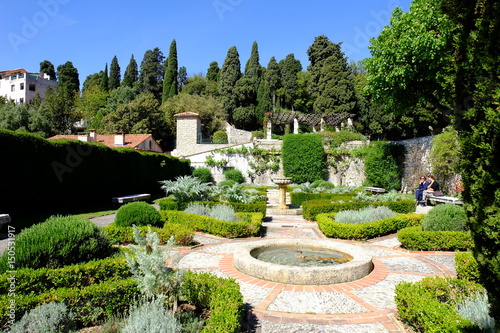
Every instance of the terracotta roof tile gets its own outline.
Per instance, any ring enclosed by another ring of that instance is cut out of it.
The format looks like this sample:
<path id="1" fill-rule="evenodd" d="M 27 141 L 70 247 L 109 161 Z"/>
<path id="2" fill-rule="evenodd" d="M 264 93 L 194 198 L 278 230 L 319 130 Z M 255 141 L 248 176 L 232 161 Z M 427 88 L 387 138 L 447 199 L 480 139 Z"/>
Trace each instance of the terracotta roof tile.
<path id="1" fill-rule="evenodd" d="M 191 112 L 182 112 L 184 113 L 179 113 L 174 115 L 174 117 L 197 117 L 201 119 L 201 116 L 199 114 Z"/>
<path id="2" fill-rule="evenodd" d="M 153 136 L 150 134 L 125 134 L 125 144 L 122 146 L 115 146 L 114 141 L 116 135 L 110 135 L 96 134 L 97 140 L 94 142 L 99 142 L 109 147 L 114 148 L 132 148 L 136 149 L 143 142 Z M 56 139 L 71 139 L 78 140 L 78 135 L 57 135 L 52 137 L 48 138 L 49 140 Z"/>

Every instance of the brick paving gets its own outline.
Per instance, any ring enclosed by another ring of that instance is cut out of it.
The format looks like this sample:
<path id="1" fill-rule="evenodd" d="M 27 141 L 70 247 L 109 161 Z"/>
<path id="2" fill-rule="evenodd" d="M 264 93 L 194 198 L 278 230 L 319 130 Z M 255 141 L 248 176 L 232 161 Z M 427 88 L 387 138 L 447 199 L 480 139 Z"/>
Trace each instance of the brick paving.
<path id="1" fill-rule="evenodd" d="M 401 249 L 395 235 L 391 235 L 363 242 L 345 241 L 365 247 L 373 256 L 374 269 L 368 276 L 353 282 L 330 285 L 288 285 L 259 279 L 240 272 L 234 268 L 232 262 L 234 249 L 243 244 L 264 239 L 326 239 L 314 222 L 306 221 L 300 216 L 282 215 L 267 216 L 263 226 L 262 237 L 231 240 L 197 233 L 195 239 L 204 245 L 195 248 L 182 250 L 180 254 L 179 268 L 210 272 L 219 276 L 235 279 L 240 285 L 249 314 L 249 319 L 253 324 L 253 331 L 257 333 L 311 332 L 344 333 L 384 332 L 388 333 L 405 332 L 403 326 L 396 318 L 397 311 L 394 299 L 395 286 L 401 282 L 416 282 L 428 276 L 455 276 L 454 252 L 413 252 Z M 275 192 L 268 195 L 272 203 Z"/>

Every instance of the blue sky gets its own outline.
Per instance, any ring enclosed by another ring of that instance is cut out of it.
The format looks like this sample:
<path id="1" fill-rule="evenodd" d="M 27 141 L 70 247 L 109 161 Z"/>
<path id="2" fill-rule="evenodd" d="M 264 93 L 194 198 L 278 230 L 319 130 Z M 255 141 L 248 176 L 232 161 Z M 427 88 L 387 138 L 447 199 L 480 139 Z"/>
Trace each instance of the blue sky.
<path id="1" fill-rule="evenodd" d="M 176 38 L 179 66 L 185 66 L 189 75 L 205 73 L 211 61 L 217 61 L 221 67 L 230 46 L 237 46 L 243 70 L 248 59 L 253 41 L 258 42 L 261 65 L 266 66 L 273 55 L 279 61 L 292 52 L 305 69 L 309 63 L 306 52 L 316 36 L 324 34 L 333 42 L 343 42 L 343 50 L 350 60 L 358 61 L 370 56 L 368 48 L 369 38 L 376 37 L 387 23 L 394 7 L 401 7 L 404 11 L 408 11 L 411 0 L 267 0 L 145 0 L 141 1 L 111 0 L 18 0 L 0 2 L 0 11 L 3 15 L 0 25 L 0 70 L 23 68 L 31 72 L 38 72 L 40 62 L 47 59 L 56 66 L 69 61 L 79 70 L 81 85 L 87 76 L 101 70 L 116 54 L 123 75 L 132 53 L 139 65 L 146 50 L 158 47 L 167 57 L 171 41 Z"/>

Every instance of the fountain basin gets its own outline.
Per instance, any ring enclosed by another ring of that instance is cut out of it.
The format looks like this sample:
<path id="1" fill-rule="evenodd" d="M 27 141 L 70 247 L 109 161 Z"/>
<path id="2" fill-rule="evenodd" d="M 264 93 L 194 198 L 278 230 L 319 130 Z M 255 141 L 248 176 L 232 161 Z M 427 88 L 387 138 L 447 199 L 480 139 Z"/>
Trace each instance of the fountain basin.
<path id="1" fill-rule="evenodd" d="M 357 280 L 366 276 L 373 270 L 372 257 L 363 247 L 347 243 L 325 240 L 286 240 L 265 240 L 243 245 L 235 249 L 233 264 L 236 269 L 246 274 L 265 280 L 287 284 L 304 285 L 325 285 L 349 282 Z M 320 247 L 345 253 L 352 257 L 352 260 L 344 263 L 332 266 L 324 266 L 304 267 L 276 264 L 262 261 L 253 257 L 251 253 L 257 250 L 286 246 L 294 247 L 299 246 Z"/>
<path id="2" fill-rule="evenodd" d="M 292 183 L 292 178 L 290 177 L 275 177 L 271 179 L 273 183 L 275 183 L 277 185 L 288 185 Z"/>

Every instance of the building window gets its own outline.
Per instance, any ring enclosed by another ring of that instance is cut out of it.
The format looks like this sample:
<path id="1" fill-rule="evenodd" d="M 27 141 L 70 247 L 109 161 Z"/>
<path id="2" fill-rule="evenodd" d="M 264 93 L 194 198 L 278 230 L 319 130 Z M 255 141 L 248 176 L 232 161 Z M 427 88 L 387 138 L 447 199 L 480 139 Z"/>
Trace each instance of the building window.
<path id="1" fill-rule="evenodd" d="M 34 83 L 30 83 L 29 86 L 29 90 L 31 91 L 35 91 L 36 89 L 36 85 Z"/>
<path id="2" fill-rule="evenodd" d="M 15 85 L 11 85 L 11 92 L 14 92 L 15 90 Z"/>
<path id="3" fill-rule="evenodd" d="M 20 90 L 24 90 L 24 83 L 20 83 Z"/>
<path id="4" fill-rule="evenodd" d="M 24 102 L 24 98 L 20 98 L 19 102 L 20 100 L 20 104 L 23 104 Z"/>

